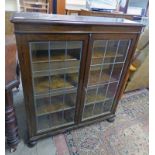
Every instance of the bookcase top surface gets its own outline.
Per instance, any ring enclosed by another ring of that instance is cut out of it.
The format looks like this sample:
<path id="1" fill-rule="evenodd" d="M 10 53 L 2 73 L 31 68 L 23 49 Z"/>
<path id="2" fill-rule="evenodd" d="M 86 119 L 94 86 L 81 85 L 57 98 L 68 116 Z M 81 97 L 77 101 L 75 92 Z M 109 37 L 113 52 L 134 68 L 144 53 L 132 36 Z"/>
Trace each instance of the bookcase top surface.
<path id="1" fill-rule="evenodd" d="M 15 12 L 11 19 L 11 22 L 16 23 L 38 23 L 43 24 L 41 23 L 50 24 L 67 24 L 90 25 L 115 25 L 132 26 L 143 26 L 142 24 L 129 20 L 122 18 L 115 18 L 103 17 L 85 16 L 66 15 L 48 14 L 40 13 L 24 12 Z"/>

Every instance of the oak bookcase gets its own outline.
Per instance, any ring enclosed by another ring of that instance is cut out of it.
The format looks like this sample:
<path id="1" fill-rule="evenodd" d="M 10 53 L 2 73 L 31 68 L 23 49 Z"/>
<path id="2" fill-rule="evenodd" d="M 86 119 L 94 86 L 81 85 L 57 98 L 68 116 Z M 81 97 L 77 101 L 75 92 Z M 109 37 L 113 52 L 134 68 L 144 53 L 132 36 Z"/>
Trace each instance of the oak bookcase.
<path id="1" fill-rule="evenodd" d="M 36 13 L 15 13 L 11 20 L 14 24 L 16 38 L 21 72 L 24 95 L 28 124 L 30 144 L 35 144 L 38 139 L 48 136 L 64 132 L 64 131 L 87 125 L 94 122 L 104 120 L 113 121 L 120 94 L 122 93 L 126 75 L 140 34 L 143 26 L 135 22 L 120 18 L 89 17 L 83 16 L 55 15 Z"/>

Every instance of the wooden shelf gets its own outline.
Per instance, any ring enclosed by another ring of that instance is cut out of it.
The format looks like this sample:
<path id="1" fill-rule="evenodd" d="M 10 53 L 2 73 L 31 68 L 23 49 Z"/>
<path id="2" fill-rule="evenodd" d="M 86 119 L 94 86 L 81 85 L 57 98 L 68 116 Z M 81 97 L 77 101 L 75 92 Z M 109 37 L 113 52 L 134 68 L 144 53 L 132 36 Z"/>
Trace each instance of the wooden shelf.
<path id="1" fill-rule="evenodd" d="M 46 70 L 33 72 L 33 76 L 34 78 L 41 77 L 49 76 L 60 75 L 68 74 L 77 73 L 79 72 L 79 68 L 62 68 L 64 69 L 50 70 Z"/>
<path id="2" fill-rule="evenodd" d="M 81 48 L 82 42 L 80 41 L 76 42 L 78 41 L 67 41 L 67 42 L 71 42 L 71 44 L 67 44 L 67 49 L 66 47 L 66 41 L 51 41 L 50 43 L 51 47 L 50 46 L 50 51 L 51 51 L 55 50 L 53 51 L 59 50 L 57 51 L 64 50 L 74 50 L 72 51 L 77 50 L 81 50 Z M 48 51 L 48 42 L 49 44 L 48 40 L 47 42 L 31 42 L 31 46 L 32 50 L 39 51 Z M 33 45 L 37 45 L 38 46 L 33 46 Z M 54 47 L 53 45 L 54 43 Z"/>
<path id="3" fill-rule="evenodd" d="M 98 51 L 94 51 L 93 55 L 93 59 L 99 58 L 103 58 L 104 54 L 104 51 L 100 52 Z M 113 57 L 111 58 L 115 57 L 115 53 L 108 51 L 107 51 L 105 55 L 106 58 L 110 58 Z M 116 57 L 121 57 L 124 55 L 120 54 L 117 54 Z"/>
<path id="4" fill-rule="evenodd" d="M 60 89 L 49 92 L 39 93 L 41 94 L 35 94 L 35 98 L 37 99 L 41 99 L 42 98 L 52 96 L 50 97 L 64 94 L 75 93 L 77 92 L 77 87 L 72 87 L 74 88 L 66 89 Z"/>
<path id="5" fill-rule="evenodd" d="M 97 95 L 97 97 L 94 93 L 94 95 L 87 95 L 86 102 L 85 104 L 87 105 L 88 104 L 93 104 L 98 102 L 102 102 L 107 98 L 103 95 Z"/>
<path id="6" fill-rule="evenodd" d="M 47 52 L 44 52 L 44 55 L 40 54 L 38 54 L 34 56 L 33 56 L 32 60 L 32 64 L 38 63 L 42 63 L 43 61 L 43 63 L 48 62 L 60 62 L 70 61 L 74 61 L 78 60 L 74 57 L 70 55 L 66 55 L 65 57 L 65 53 L 58 55 L 52 55 L 49 57 Z"/>
<path id="7" fill-rule="evenodd" d="M 69 105 L 61 103 L 54 104 L 50 103 L 52 104 L 47 104 L 49 105 L 45 104 L 42 106 L 37 108 L 37 116 L 41 116 L 46 115 L 53 113 L 54 113 L 67 110 L 69 109 L 76 108 L 72 106 L 72 107 Z"/>
<path id="8" fill-rule="evenodd" d="M 80 61 L 80 60 L 73 56 L 69 55 L 66 56 L 61 54 L 62 55 L 55 55 L 48 58 L 48 54 L 47 56 L 40 55 L 33 57 L 32 67 L 33 69 L 33 77 L 49 76 L 49 74 L 51 75 L 64 74 L 71 73 L 75 73 L 79 71 Z M 94 54 L 92 60 L 93 64 L 97 64 L 102 65 L 103 59 L 103 53 L 101 52 L 94 52 Z M 105 58 L 114 58 L 115 56 L 111 51 L 111 53 L 109 52 L 106 56 Z M 117 57 L 121 57 L 124 55 L 118 54 Z M 100 66 L 98 66 L 98 69 L 96 66 L 96 70 L 100 69 Z"/>
<path id="9" fill-rule="evenodd" d="M 103 60 L 108 59 L 114 59 L 115 58 L 115 54 L 116 53 L 110 52 L 106 52 L 105 57 L 104 56 L 104 50 L 103 52 L 95 51 L 94 52 L 92 56 L 92 64 L 102 64 L 103 62 Z M 123 54 L 117 54 L 117 56 L 116 57 L 119 58 L 123 57 Z"/>
<path id="10" fill-rule="evenodd" d="M 52 56 L 51 54 L 50 61 L 52 62 L 57 61 L 61 62 L 62 61 L 71 61 L 78 60 L 77 58 L 71 55 L 69 55 L 65 56 L 65 54 L 61 55 L 63 54 L 59 55 L 56 55 Z M 49 62 L 49 58 L 47 54 L 47 56 L 40 55 L 39 57 L 39 55 L 34 57 L 33 58 L 32 62 L 35 63 L 45 62 Z M 92 59 L 96 60 L 103 59 L 104 54 L 103 52 L 95 51 L 93 54 L 93 55 Z M 107 52 L 105 56 L 105 58 L 113 58 L 115 57 L 115 53 L 111 52 Z M 116 58 L 117 57 L 123 57 L 123 54 L 117 54 Z M 46 50 L 45 53 L 47 53 Z"/>
<path id="11" fill-rule="evenodd" d="M 52 57 L 52 60 L 50 61 L 48 61 L 48 57 L 42 56 L 44 57 L 34 57 L 34 62 L 32 63 L 33 77 L 40 77 L 44 76 L 64 74 L 75 73 L 79 71 L 80 62 L 81 61 L 68 55 L 67 57 L 69 59 L 65 59 L 66 57 L 63 55 L 60 56 L 58 56 Z"/>
<path id="12" fill-rule="evenodd" d="M 74 73 L 78 72 L 79 70 L 80 62 L 81 61 L 76 58 L 72 56 L 68 55 L 67 56 L 63 55 L 54 55 L 56 56 L 51 56 L 49 60 L 48 56 L 37 56 L 33 58 L 32 69 L 33 67 L 33 77 L 37 77 L 53 75 L 61 74 Z"/>
<path id="13" fill-rule="evenodd" d="M 48 92 L 50 89 L 51 91 L 58 90 L 69 89 L 74 87 L 70 82 L 66 81 L 64 81 L 64 79 L 59 77 L 59 76 L 55 77 L 52 77 L 51 79 L 51 83 L 48 78 L 42 77 L 44 78 L 39 78 L 35 79 L 35 83 L 36 83 L 34 87 L 34 90 L 36 94 Z"/>
<path id="14" fill-rule="evenodd" d="M 59 112 L 60 112 L 74 108 L 75 108 L 76 97 L 76 93 L 72 93 L 68 94 L 65 94 L 65 98 L 64 99 L 64 94 L 60 95 L 59 95 L 52 97 L 51 96 L 49 97 L 38 99 L 36 101 L 37 112 L 37 116 L 40 116 L 54 113 Z"/>
<path id="15" fill-rule="evenodd" d="M 67 74 L 66 77 L 66 82 L 64 82 L 64 79 L 59 77 L 59 76 L 54 77 L 52 81 L 52 77 L 51 79 L 51 83 L 49 83 L 49 81 L 47 77 L 36 78 L 34 81 L 37 82 L 35 89 L 35 94 L 47 94 L 49 93 L 49 89 L 53 94 L 59 94 L 63 93 L 63 91 L 68 89 L 69 90 L 73 90 L 77 87 L 78 79 L 78 75 L 76 74 Z M 100 82 L 99 79 L 99 71 L 93 71 L 93 75 L 92 73 L 89 79 L 88 88 L 89 89 L 90 89 L 98 87 L 100 84 L 100 86 L 104 85 L 103 86 L 110 83 L 119 82 L 113 77 L 111 77 L 111 80 L 109 79 L 110 77 L 108 74 L 104 73 L 101 77 Z"/>
<path id="16" fill-rule="evenodd" d="M 110 77 L 109 73 L 104 72 L 104 75 L 103 73 L 101 77 L 99 80 L 100 71 L 96 70 L 92 71 L 91 72 L 91 76 L 89 76 L 88 86 L 93 85 L 101 84 L 106 83 L 108 83 L 110 79 L 110 82 L 115 81 L 116 81 L 116 79 L 112 77 L 111 76 L 111 80 Z"/>
<path id="17" fill-rule="evenodd" d="M 114 81 L 108 81 L 104 83 L 99 83 L 92 85 L 88 85 L 87 89 L 89 90 L 94 89 L 100 86 L 101 87 L 109 84 L 118 83 L 120 81 L 116 80 Z"/>

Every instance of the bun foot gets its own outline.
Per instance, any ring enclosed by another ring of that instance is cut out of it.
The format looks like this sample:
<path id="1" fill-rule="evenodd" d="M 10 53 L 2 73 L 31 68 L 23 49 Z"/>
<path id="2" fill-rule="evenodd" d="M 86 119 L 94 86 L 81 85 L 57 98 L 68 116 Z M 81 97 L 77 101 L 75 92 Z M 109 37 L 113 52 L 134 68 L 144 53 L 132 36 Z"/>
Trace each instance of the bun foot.
<path id="1" fill-rule="evenodd" d="M 115 121 L 115 117 L 114 117 L 107 119 L 108 123 L 109 121 L 110 123 Z"/>
<path id="2" fill-rule="evenodd" d="M 28 147 L 34 147 L 37 143 L 37 141 L 29 141 L 28 143 Z"/>

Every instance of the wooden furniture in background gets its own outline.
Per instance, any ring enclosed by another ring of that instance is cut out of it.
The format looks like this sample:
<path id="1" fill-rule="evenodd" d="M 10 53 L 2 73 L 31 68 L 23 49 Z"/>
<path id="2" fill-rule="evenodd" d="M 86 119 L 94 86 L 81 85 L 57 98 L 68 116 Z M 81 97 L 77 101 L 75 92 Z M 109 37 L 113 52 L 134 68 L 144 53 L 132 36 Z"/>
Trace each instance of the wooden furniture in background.
<path id="1" fill-rule="evenodd" d="M 19 71 L 16 54 L 16 44 L 14 35 L 6 35 L 5 42 L 5 126 L 6 138 L 8 146 L 15 151 L 18 143 L 19 143 L 18 129 L 16 117 L 15 111 L 13 103 L 13 96 L 12 89 L 14 88 L 18 88 L 19 86 Z"/>
<path id="2" fill-rule="evenodd" d="M 80 8 L 79 10 L 73 9 L 65 9 L 66 11 L 66 15 L 70 15 L 75 14 L 79 15 L 79 13 L 81 10 Z"/>
<path id="3" fill-rule="evenodd" d="M 106 12 L 99 12 L 95 11 L 81 10 L 80 12 L 79 10 L 79 15 L 88 16 L 95 16 L 106 17 L 119 18 L 123 18 L 127 19 L 132 20 L 134 19 L 134 15 L 131 15 L 119 13 L 110 12 L 112 13 Z"/>
<path id="4" fill-rule="evenodd" d="M 115 18 L 90 17 L 78 16 L 57 15 L 53 16 L 45 14 L 38 16 L 37 13 L 17 13 L 13 16 L 12 21 L 15 26 L 15 31 L 22 77 L 22 81 L 27 115 L 30 145 L 36 144 L 36 140 L 51 135 L 61 133 L 67 130 L 72 129 L 95 122 L 103 120 L 114 121 L 115 113 L 127 74 L 134 51 L 140 34 L 142 29 L 142 25 L 128 20 Z"/>
<path id="5" fill-rule="evenodd" d="M 66 15 L 76 14 L 79 15 L 79 12 L 82 10 L 78 7 L 74 6 L 69 6 L 71 7 L 66 6 L 65 11 L 66 9 Z"/>
<path id="6" fill-rule="evenodd" d="M 57 14 L 65 14 L 66 13 L 65 10 L 65 6 L 66 0 L 48 0 L 50 9 L 49 8 L 49 13 L 52 14 L 52 13 Z"/>
<path id="7" fill-rule="evenodd" d="M 24 12 L 38 12 L 45 13 L 49 13 L 49 3 L 45 2 L 30 1 L 23 1 L 22 6 L 21 4 L 21 8 L 22 8 Z"/>
<path id="8" fill-rule="evenodd" d="M 57 14 L 65 14 L 65 1 L 67 0 L 57 0 Z"/>
<path id="9" fill-rule="evenodd" d="M 52 14 L 53 12 L 53 0 L 48 0 L 49 6 L 49 13 Z"/>

